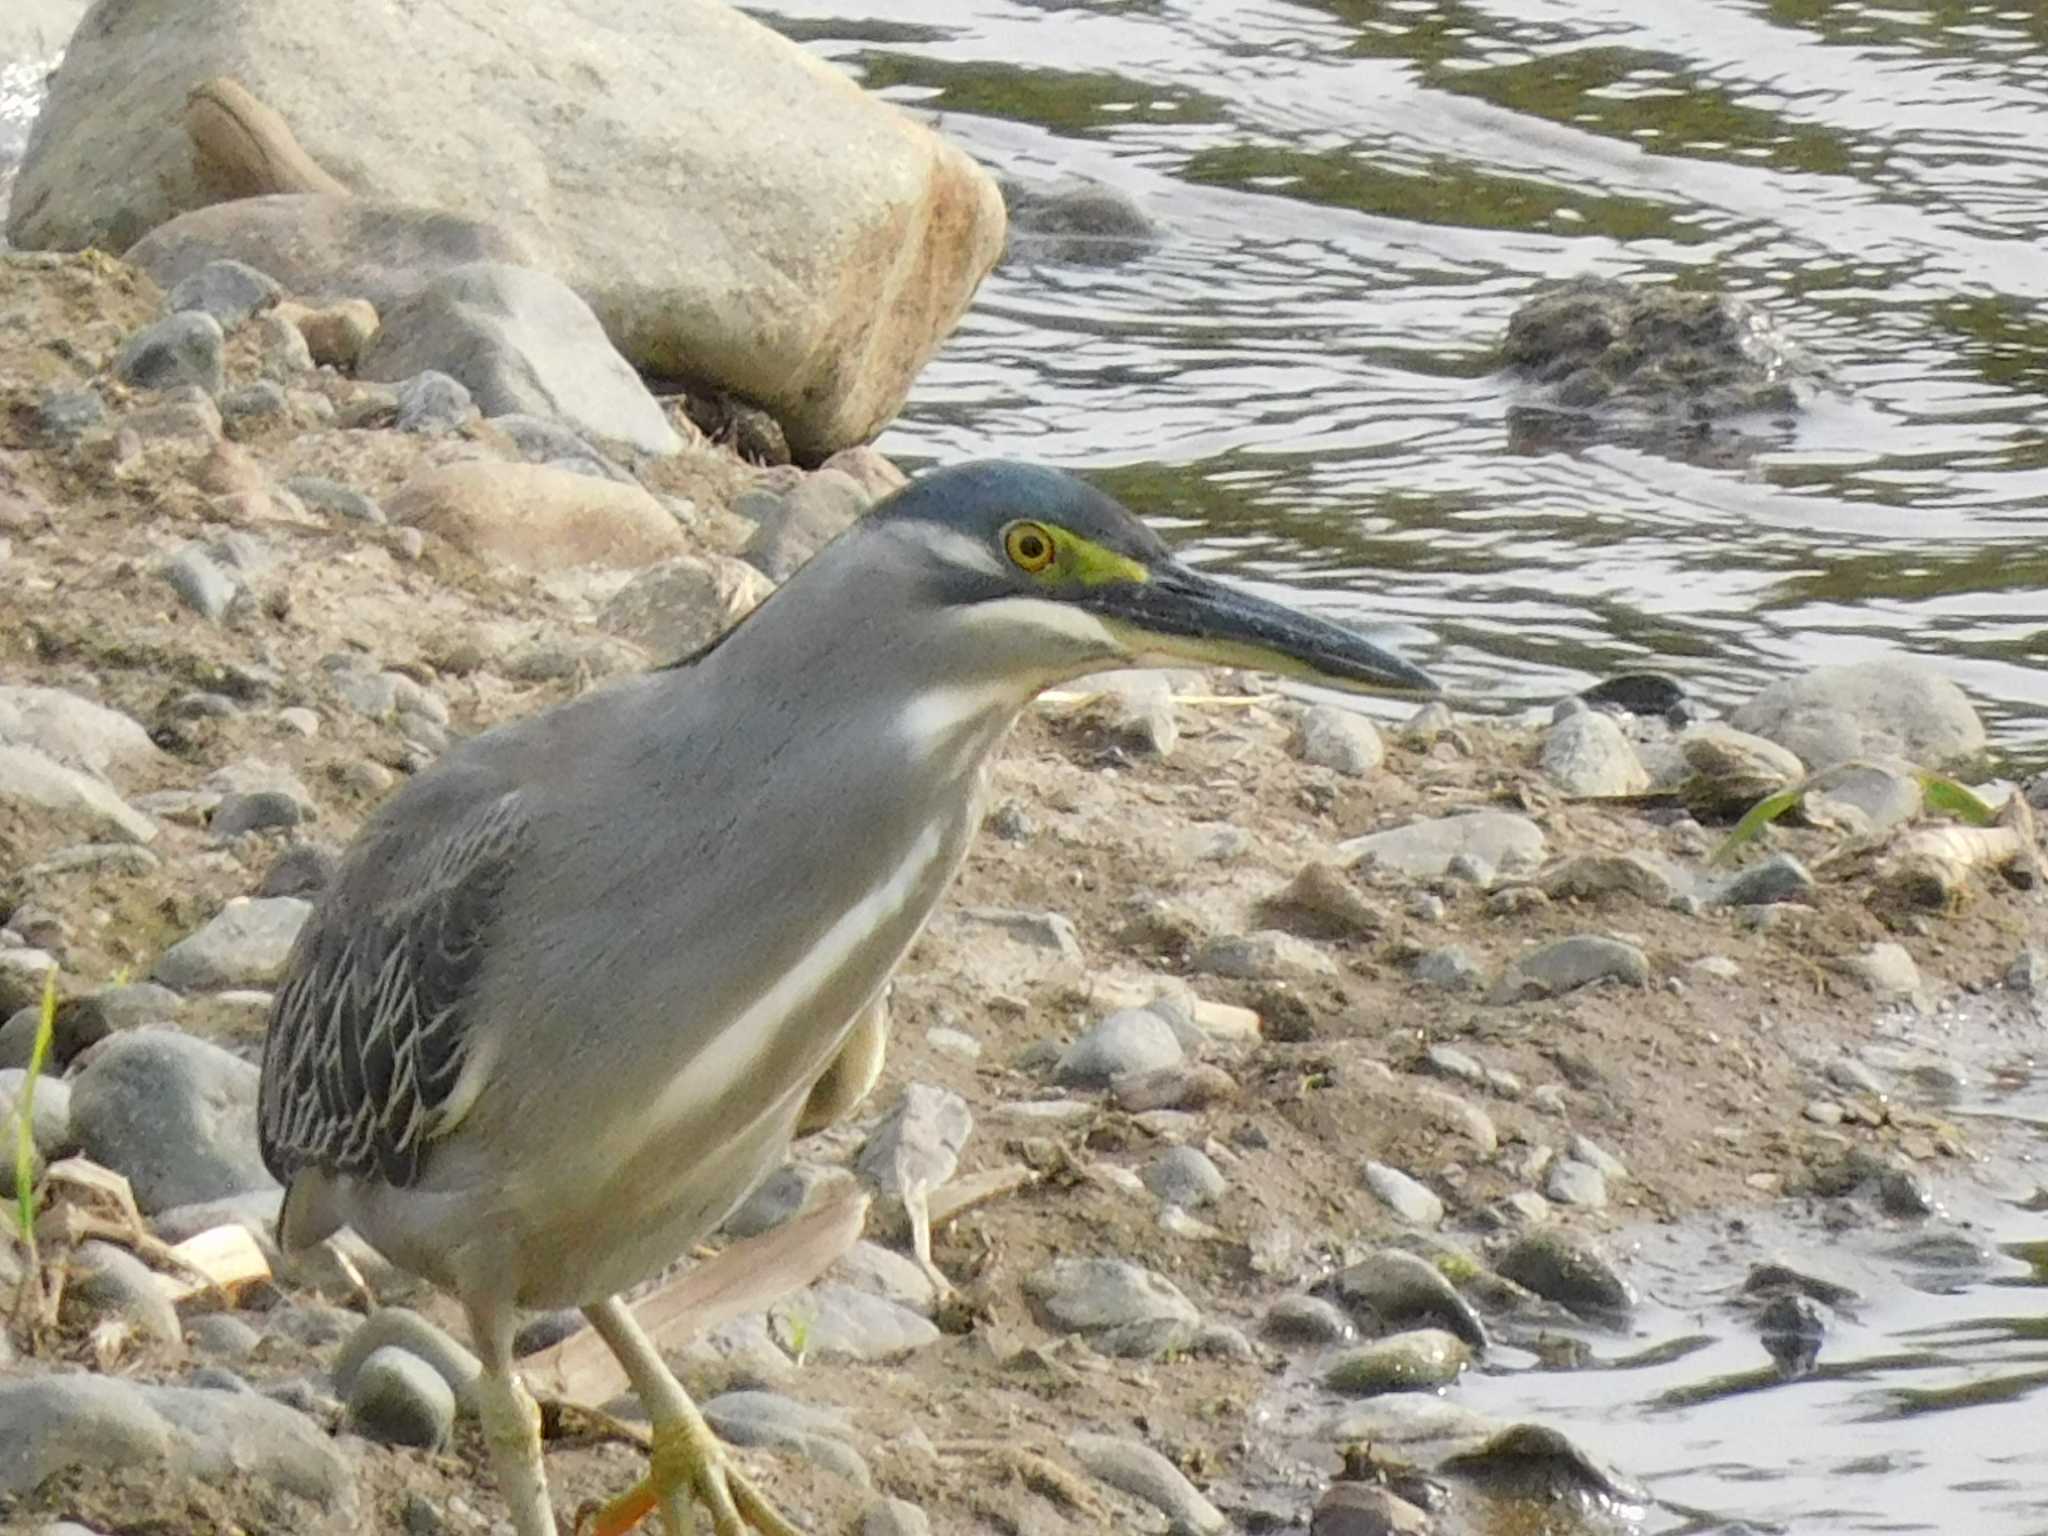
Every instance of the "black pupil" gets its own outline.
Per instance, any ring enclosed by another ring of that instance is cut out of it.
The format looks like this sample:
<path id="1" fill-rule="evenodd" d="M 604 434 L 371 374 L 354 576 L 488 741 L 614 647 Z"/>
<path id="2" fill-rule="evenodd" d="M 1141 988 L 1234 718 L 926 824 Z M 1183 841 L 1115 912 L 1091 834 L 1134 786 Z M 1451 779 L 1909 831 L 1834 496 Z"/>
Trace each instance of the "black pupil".
<path id="1" fill-rule="evenodd" d="M 1042 540 L 1038 535 L 1027 535 L 1019 541 L 1019 552 L 1025 560 L 1034 562 L 1043 558 L 1046 549 Z"/>

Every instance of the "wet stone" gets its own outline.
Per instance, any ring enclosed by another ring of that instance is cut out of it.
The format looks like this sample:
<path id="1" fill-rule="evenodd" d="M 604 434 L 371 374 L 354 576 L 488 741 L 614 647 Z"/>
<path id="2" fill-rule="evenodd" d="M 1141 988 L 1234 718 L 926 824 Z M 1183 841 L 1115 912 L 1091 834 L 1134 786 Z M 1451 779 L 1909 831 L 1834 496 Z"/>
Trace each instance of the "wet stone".
<path id="1" fill-rule="evenodd" d="M 432 1365 L 403 1348 L 386 1345 L 371 1352 L 355 1369 L 348 1392 L 347 1407 L 349 1428 L 379 1443 L 434 1449 L 446 1442 L 455 1418 L 456 1400 L 450 1385 Z"/>
<path id="2" fill-rule="evenodd" d="M 1398 1216 L 1418 1226 L 1433 1228 L 1442 1224 L 1445 1212 L 1442 1200 L 1425 1186 L 1404 1172 L 1381 1163 L 1366 1161 L 1363 1171 L 1364 1182 L 1369 1191 Z"/>
<path id="3" fill-rule="evenodd" d="M 1453 1384 L 1472 1359 L 1469 1345 L 1444 1329 L 1426 1328 L 1398 1333 L 1345 1353 L 1327 1367 L 1322 1378 L 1330 1389 L 1358 1397 L 1394 1392 L 1431 1391 Z"/>
<path id="4" fill-rule="evenodd" d="M 1416 1323 L 1430 1323 L 1452 1333 L 1478 1351 L 1487 1348 L 1487 1331 L 1475 1310 L 1434 1264 L 1415 1254 L 1391 1248 L 1380 1250 L 1338 1273 L 1330 1283 L 1333 1293 L 1345 1308 L 1383 1333 Z"/>
<path id="5" fill-rule="evenodd" d="M 1581 1235 L 1559 1228 L 1547 1227 L 1532 1231 L 1515 1240 L 1500 1256 L 1494 1267 L 1499 1274 L 1545 1299 L 1559 1303 L 1577 1315 L 1604 1318 L 1632 1313 L 1637 1299 L 1634 1290 L 1596 1245 Z"/>
<path id="6" fill-rule="evenodd" d="M 1356 1330 L 1344 1312 L 1334 1304 L 1317 1296 L 1297 1295 L 1281 1297 L 1268 1308 L 1262 1320 L 1261 1329 L 1268 1337 L 1281 1342 L 1315 1346 L 1348 1342 L 1356 1336 Z"/>
<path id="7" fill-rule="evenodd" d="M 1099 1481 L 1157 1509 L 1167 1519 L 1170 1530 L 1195 1536 L 1214 1536 L 1227 1528 L 1227 1520 L 1166 1457 L 1137 1440 L 1104 1434 L 1076 1433 L 1069 1437 L 1066 1449 Z"/>

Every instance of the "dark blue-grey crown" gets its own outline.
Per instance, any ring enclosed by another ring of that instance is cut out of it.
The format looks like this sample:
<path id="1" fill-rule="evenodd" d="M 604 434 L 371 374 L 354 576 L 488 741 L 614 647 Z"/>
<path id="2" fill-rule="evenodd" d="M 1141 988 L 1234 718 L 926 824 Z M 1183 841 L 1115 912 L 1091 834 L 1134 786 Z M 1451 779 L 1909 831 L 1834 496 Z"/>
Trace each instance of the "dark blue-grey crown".
<path id="1" fill-rule="evenodd" d="M 1058 469 L 1014 461 L 986 460 L 927 471 L 868 513 L 869 520 L 898 519 L 931 521 L 976 538 L 992 540 L 1005 525 L 1022 517 L 1059 525 L 1084 538 L 1148 564 L 1167 555 L 1166 547 L 1148 527 L 1112 498 L 1081 479 Z"/>

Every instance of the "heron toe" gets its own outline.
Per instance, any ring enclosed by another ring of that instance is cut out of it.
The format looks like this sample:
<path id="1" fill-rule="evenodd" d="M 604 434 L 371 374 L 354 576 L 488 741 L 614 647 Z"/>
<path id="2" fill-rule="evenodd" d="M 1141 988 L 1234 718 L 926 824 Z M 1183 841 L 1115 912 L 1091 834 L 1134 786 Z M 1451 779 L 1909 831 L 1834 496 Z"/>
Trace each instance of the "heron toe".
<path id="1" fill-rule="evenodd" d="M 714 1536 L 805 1536 L 783 1517 L 728 1458 L 700 1416 L 664 1420 L 653 1425 L 653 1450 L 647 1478 L 594 1513 L 587 1527 L 579 1516 L 578 1531 L 589 1536 L 627 1536 L 659 1507 L 672 1536 L 691 1536 L 696 1529 L 692 1506 L 700 1502 L 710 1514 Z"/>

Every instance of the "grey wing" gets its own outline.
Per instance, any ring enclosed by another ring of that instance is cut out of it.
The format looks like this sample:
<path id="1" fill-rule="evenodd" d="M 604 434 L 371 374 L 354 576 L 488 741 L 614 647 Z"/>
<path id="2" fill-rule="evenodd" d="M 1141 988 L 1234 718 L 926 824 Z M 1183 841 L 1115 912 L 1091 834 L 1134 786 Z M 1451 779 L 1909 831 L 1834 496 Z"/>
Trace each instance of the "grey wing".
<path id="1" fill-rule="evenodd" d="M 259 1133 L 265 1165 L 283 1183 L 305 1168 L 377 1177 L 397 1187 L 414 1183 L 460 1078 L 473 1028 L 473 991 L 510 874 L 526 845 L 527 825 L 518 791 L 488 801 L 425 849 L 406 849 L 390 827 L 366 854 L 365 879 L 342 881 L 301 933 L 273 1008 L 264 1056 L 259 1104 Z M 376 876 L 379 853 L 417 872 L 388 889 Z"/>

